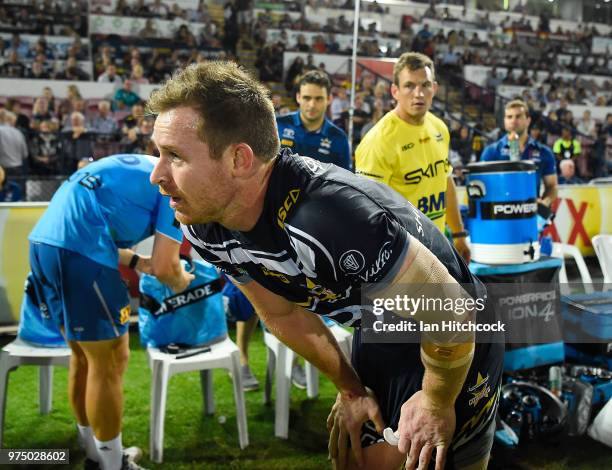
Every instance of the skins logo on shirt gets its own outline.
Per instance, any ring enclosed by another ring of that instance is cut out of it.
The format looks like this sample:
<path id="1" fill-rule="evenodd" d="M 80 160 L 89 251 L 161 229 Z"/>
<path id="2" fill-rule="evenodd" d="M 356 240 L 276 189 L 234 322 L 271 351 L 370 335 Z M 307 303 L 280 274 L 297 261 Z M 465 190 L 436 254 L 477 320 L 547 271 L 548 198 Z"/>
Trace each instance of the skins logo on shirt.
<path id="1" fill-rule="evenodd" d="M 441 159 L 436 161 L 432 164 L 430 163 L 425 167 L 414 170 L 405 174 L 404 177 L 405 183 L 409 185 L 414 184 L 420 183 L 423 177 L 432 178 L 436 177 L 442 170 L 444 175 L 446 175 L 450 166 L 448 159 Z"/>
<path id="2" fill-rule="evenodd" d="M 362 253 L 356 250 L 349 250 L 344 253 L 340 256 L 339 263 L 340 267 L 345 273 L 350 274 L 357 274 L 363 270 L 365 266 L 365 259 Z"/>
<path id="3" fill-rule="evenodd" d="M 277 222 L 281 229 L 284 229 L 284 222 L 290 210 L 294 205 L 297 201 L 299 197 L 300 191 L 299 189 L 294 189 L 289 191 L 289 193 L 285 199 L 283 205 L 278 209 L 277 214 Z"/>

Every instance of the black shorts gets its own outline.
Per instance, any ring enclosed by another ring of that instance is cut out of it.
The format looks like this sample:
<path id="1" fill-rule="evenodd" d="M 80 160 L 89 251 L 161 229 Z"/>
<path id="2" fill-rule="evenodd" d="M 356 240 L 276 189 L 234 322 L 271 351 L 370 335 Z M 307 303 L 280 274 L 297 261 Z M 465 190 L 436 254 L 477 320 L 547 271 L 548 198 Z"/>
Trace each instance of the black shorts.
<path id="1" fill-rule="evenodd" d="M 456 421 L 456 429 L 447 460 L 447 468 L 475 463 L 489 454 L 492 445 L 495 426 L 495 415 L 498 403 L 503 367 L 504 342 L 490 343 L 477 343 L 474 356 L 465 384 L 455 403 Z M 420 357 L 420 345 L 415 343 L 396 343 L 392 344 L 366 343 L 361 342 L 361 329 L 355 327 L 352 354 L 352 363 L 363 384 L 371 389 L 375 394 L 386 426 L 397 429 L 402 405 L 416 392 L 421 389 L 424 370 Z M 371 423 L 366 423 L 362 430 L 362 448 L 384 440 Z"/>

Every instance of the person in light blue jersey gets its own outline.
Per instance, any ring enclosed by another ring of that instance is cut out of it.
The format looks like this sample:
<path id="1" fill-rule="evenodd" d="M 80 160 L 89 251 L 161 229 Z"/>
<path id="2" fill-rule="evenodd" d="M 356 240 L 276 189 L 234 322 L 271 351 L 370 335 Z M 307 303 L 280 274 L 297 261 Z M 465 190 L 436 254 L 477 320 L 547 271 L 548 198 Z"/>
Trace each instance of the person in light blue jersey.
<path id="1" fill-rule="evenodd" d="M 296 98 L 299 105 L 299 110 L 293 113 L 277 117 L 277 125 L 282 147 L 291 148 L 294 153 L 314 158 L 324 163 L 332 163 L 348 170 L 352 169 L 352 164 L 348 139 L 344 131 L 332 123 L 325 115 L 328 106 L 331 100 L 331 82 L 326 74 L 317 70 L 313 70 L 304 74 L 299 80 Z"/>
<path id="2" fill-rule="evenodd" d="M 104 158 L 82 168 L 68 178 L 56 192 L 47 209 L 30 234 L 30 261 L 33 283 L 43 316 L 61 328 L 72 351 L 69 380 L 69 399 L 78 424 L 80 438 L 87 455 L 86 468 L 117 469 L 140 469 L 123 449 L 121 439 L 121 421 L 123 409 L 123 393 L 122 378 L 129 358 L 128 325 L 130 306 L 126 286 L 119 275 L 118 264 L 152 274 L 179 293 L 194 277 L 185 271 L 179 261 L 179 251 L 182 235 L 167 197 L 162 196 L 148 181 L 156 159 L 145 155 L 121 154 Z M 152 256 L 146 257 L 137 255 L 129 248 L 153 234 L 155 238 Z"/>

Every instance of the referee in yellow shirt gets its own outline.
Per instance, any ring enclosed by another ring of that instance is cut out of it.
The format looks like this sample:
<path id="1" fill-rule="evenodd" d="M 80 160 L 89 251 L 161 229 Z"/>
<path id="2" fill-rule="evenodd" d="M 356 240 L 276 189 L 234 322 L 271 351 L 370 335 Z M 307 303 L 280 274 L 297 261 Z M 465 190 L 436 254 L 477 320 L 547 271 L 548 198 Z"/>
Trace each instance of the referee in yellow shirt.
<path id="1" fill-rule="evenodd" d="M 462 223 L 450 164 L 448 159 L 450 135 L 445 123 L 429 111 L 438 86 L 435 77 L 434 65 L 430 58 L 420 53 L 409 52 L 402 55 L 395 64 L 391 92 L 398 105 L 384 116 L 364 137 L 356 150 L 355 161 L 356 173 L 384 183 L 395 189 L 432 220 L 443 233 L 447 223 L 452 234 L 455 247 L 467 263 L 470 259 L 470 251 L 465 239 L 467 235 Z"/>

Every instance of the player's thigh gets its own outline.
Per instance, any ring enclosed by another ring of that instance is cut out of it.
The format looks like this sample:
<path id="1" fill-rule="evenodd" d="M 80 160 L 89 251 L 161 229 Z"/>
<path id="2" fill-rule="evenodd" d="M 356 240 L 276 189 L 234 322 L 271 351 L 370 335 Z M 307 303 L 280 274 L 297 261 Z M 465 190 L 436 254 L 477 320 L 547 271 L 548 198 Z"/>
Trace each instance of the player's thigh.
<path id="1" fill-rule="evenodd" d="M 396 470 L 403 467 L 406 459 L 406 455 L 399 452 L 397 446 L 392 446 L 385 442 L 381 442 L 362 448 L 363 466 L 359 467 L 355 459 L 353 452 L 349 450 L 348 470 Z"/>
<path id="2" fill-rule="evenodd" d="M 61 289 L 64 312 L 64 324 L 66 336 L 69 341 L 96 341 L 117 339 L 125 334 L 129 326 L 130 304 L 126 286 L 121 278 L 118 270 L 100 264 L 77 253 L 62 250 L 61 254 L 62 274 Z"/>

